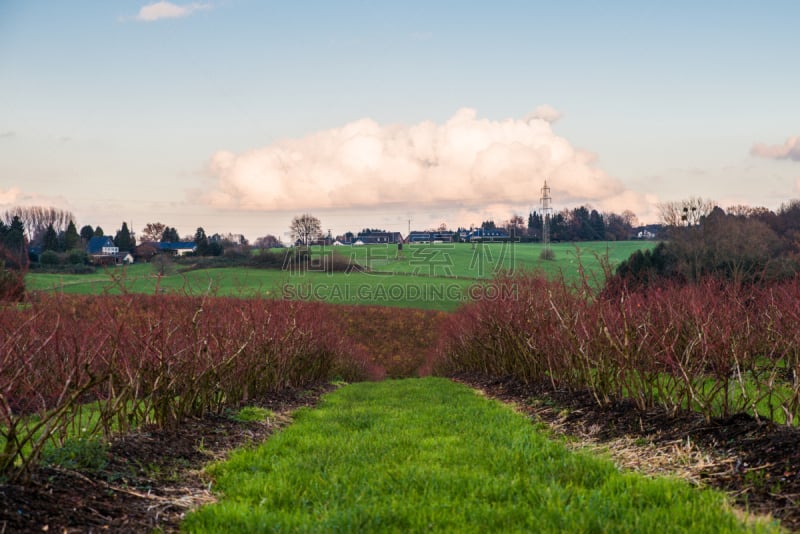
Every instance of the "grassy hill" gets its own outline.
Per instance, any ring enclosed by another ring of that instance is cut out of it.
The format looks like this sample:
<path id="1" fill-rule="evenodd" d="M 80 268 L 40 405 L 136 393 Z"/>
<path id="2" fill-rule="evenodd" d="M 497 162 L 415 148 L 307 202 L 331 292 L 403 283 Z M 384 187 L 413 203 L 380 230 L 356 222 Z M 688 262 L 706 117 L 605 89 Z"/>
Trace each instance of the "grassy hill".
<path id="1" fill-rule="evenodd" d="M 537 243 L 487 243 L 483 244 L 447 243 L 428 245 L 405 245 L 402 252 L 398 251 L 396 245 L 379 245 L 356 247 L 349 247 L 344 251 L 336 251 L 373 270 L 441 277 L 451 276 L 477 278 L 490 278 L 499 271 L 528 270 L 540 270 L 549 275 L 563 274 L 568 278 L 578 275 L 578 261 L 591 270 L 597 269 L 597 257 L 607 257 L 611 265 L 617 265 L 637 250 L 651 247 L 653 243 L 638 241 L 613 242 L 558 243 L 549 245 L 555 257 L 552 261 L 541 260 L 542 245 Z"/>
<path id="2" fill-rule="evenodd" d="M 563 276 L 569 281 L 579 281 L 581 265 L 592 276 L 602 280 L 601 259 L 606 259 L 613 268 L 636 250 L 654 246 L 650 241 L 562 243 L 550 245 L 555 257 L 552 261 L 541 260 L 541 244 L 523 243 L 406 245 L 400 253 L 395 245 L 313 248 L 310 269 L 262 269 L 235 267 L 190 270 L 186 265 L 176 264 L 159 276 L 153 266 L 146 264 L 107 268 L 94 274 L 80 275 L 31 273 L 26 277 L 27 289 L 37 291 L 58 291 L 81 294 L 181 292 L 187 294 L 207 294 L 315 300 L 337 303 L 375 304 L 451 311 L 468 298 L 471 285 L 491 278 L 501 271 L 538 270 L 549 276 Z M 366 272 L 344 272 L 330 273 L 313 270 L 318 259 L 336 254 L 342 260 L 365 268 Z"/>

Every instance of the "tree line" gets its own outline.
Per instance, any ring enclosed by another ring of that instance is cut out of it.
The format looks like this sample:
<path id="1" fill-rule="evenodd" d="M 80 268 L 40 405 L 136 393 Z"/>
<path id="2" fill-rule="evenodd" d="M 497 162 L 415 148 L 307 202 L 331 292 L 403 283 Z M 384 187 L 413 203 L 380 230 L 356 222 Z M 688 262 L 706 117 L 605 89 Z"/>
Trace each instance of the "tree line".
<path id="1" fill-rule="evenodd" d="M 620 214 L 609 212 L 602 213 L 586 204 L 570 209 L 566 208 L 549 216 L 549 239 L 554 242 L 589 241 L 608 241 L 627 240 L 635 237 L 634 229 L 638 224 L 638 219 L 632 211 L 627 210 Z M 546 214 L 535 210 L 528 214 L 527 224 L 521 215 L 515 215 L 499 227 L 493 220 L 482 221 L 481 227 L 485 229 L 494 229 L 500 227 L 506 230 L 510 236 L 524 240 L 536 242 L 542 241 L 542 233 Z"/>
<path id="2" fill-rule="evenodd" d="M 91 238 L 107 236 L 102 227 L 86 225 L 77 230 L 74 215 L 69 211 L 52 207 L 32 206 L 18 206 L 0 213 L 0 261 L 2 268 L 20 270 L 27 268 L 31 260 L 46 264 L 81 264 L 87 261 L 86 248 Z M 186 241 L 195 243 L 197 256 L 219 256 L 227 249 L 240 248 L 249 244 L 241 234 L 215 234 L 208 236 L 202 227 L 198 227 L 194 235 L 181 237 L 176 228 L 159 222 L 147 223 L 138 236 L 129 228 L 128 223 L 123 221 L 120 228 L 113 234 L 112 241 L 119 250 L 136 254 L 138 245 L 157 243 Z M 155 254 L 155 247 L 151 247 L 150 255 Z"/>
<path id="3" fill-rule="evenodd" d="M 794 277 L 800 268 L 800 199 L 786 202 L 775 212 L 762 207 L 734 206 L 724 209 L 709 200 L 691 198 L 683 201 L 664 203 L 659 206 L 665 227 L 664 239 L 652 250 L 638 251 L 618 267 L 614 281 L 617 286 L 647 286 L 669 280 L 691 283 L 711 277 L 748 284 L 784 280 Z"/>
<path id="4" fill-rule="evenodd" d="M 564 209 L 550 216 L 549 227 L 551 241 L 615 241 L 635 238 L 635 228 L 638 224 L 638 219 L 632 211 L 627 210 L 620 214 L 609 212 L 602 213 L 588 206 L 583 205 L 572 209 Z M 537 242 L 542 241 L 543 221 L 544 215 L 537 211 L 531 211 L 526 222 L 522 215 L 516 214 L 500 225 L 491 219 L 481 222 L 480 228 L 487 230 L 502 228 L 514 239 Z M 323 237 L 321 222 L 317 217 L 307 213 L 293 217 L 290 226 L 290 235 L 295 243 L 309 244 Z M 441 223 L 437 228 L 428 230 L 432 232 L 448 232 L 447 223 Z M 356 235 L 352 232 L 347 232 L 341 236 L 351 241 Z M 365 228 L 362 233 L 386 231 L 381 229 Z M 463 227 L 453 231 L 457 234 L 469 231 Z"/>
<path id="5" fill-rule="evenodd" d="M 582 205 L 571 209 L 564 209 L 552 215 L 549 222 L 550 240 L 555 242 L 562 241 L 606 241 L 627 240 L 634 237 L 634 227 L 639 224 L 636 215 L 628 209 L 621 214 L 610 212 L 602 213 L 588 206 Z M 534 241 L 541 241 L 544 218 L 544 214 L 533 210 L 529 215 L 527 223 L 528 236 Z"/>
<path id="6" fill-rule="evenodd" d="M 566 208 L 558 212 L 549 215 L 549 241 L 554 242 L 595 241 L 615 241 L 635 238 L 635 228 L 638 224 L 638 219 L 632 211 L 627 210 L 620 214 L 612 212 L 601 212 L 589 206 L 583 205 L 570 209 Z M 541 242 L 546 214 L 536 210 L 529 212 L 527 221 L 518 213 L 500 225 L 491 219 L 482 221 L 480 228 L 487 230 L 502 228 L 513 238 L 523 241 Z"/>

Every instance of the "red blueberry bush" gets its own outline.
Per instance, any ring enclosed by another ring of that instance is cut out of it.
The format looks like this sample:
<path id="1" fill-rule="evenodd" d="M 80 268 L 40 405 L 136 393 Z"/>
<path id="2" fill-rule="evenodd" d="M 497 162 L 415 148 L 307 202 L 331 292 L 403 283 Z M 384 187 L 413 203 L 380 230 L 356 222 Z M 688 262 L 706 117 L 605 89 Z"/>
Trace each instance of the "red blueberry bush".
<path id="1" fill-rule="evenodd" d="M 707 418 L 726 417 L 741 411 L 795 425 L 800 415 L 800 279 L 765 285 L 745 285 L 709 279 L 695 284 L 666 283 L 630 291 L 592 292 L 586 287 L 574 288 L 559 280 L 550 280 L 531 274 L 497 278 L 492 294 L 506 294 L 508 298 L 484 298 L 463 307 L 447 319 L 437 353 L 436 371 L 443 374 L 473 373 L 549 384 L 551 388 L 590 391 L 600 405 L 629 398 L 642 410 L 661 406 L 672 414 L 684 408 L 699 411 Z"/>
<path id="2" fill-rule="evenodd" d="M 38 458 L 45 444 L 82 432 L 85 437 L 105 435 L 147 423 L 169 428 L 189 417 L 201 416 L 286 388 L 296 388 L 334 378 L 357 381 L 376 374 L 362 349 L 353 348 L 325 304 L 251 299 L 189 297 L 172 295 L 131 295 L 92 297 L 47 295 L 18 306 L 0 307 L 0 475 L 18 477 Z M 89 408 L 100 414 L 91 419 L 80 415 Z"/>

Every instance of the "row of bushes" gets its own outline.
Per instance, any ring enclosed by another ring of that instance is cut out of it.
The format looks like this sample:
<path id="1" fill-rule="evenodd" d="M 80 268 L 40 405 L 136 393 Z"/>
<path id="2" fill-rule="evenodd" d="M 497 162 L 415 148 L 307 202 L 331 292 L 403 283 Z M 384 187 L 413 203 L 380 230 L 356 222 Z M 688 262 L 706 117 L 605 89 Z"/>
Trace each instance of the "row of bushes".
<path id="1" fill-rule="evenodd" d="M 202 416 L 284 388 L 294 388 L 336 377 L 353 381 L 370 377 L 370 365 L 362 351 L 350 346 L 324 304 L 250 299 L 131 295 L 96 297 L 46 295 L 23 305 L 0 307 L 0 475 L 18 479 L 35 462 L 47 444 L 61 444 L 70 437 L 92 438 L 126 431 L 143 423 L 172 428 L 188 417 Z"/>
<path id="2" fill-rule="evenodd" d="M 685 409 L 699 410 L 706 418 L 723 417 L 742 411 L 790 424 L 800 422 L 800 278 L 766 286 L 750 286 L 709 279 L 697 284 L 665 283 L 632 291 L 618 290 L 598 297 L 586 288 L 577 291 L 564 283 L 528 274 L 498 279 L 486 288 L 486 297 L 464 307 L 449 318 L 439 346 L 437 373 L 474 373 L 502 377 L 511 376 L 528 383 L 544 383 L 555 389 L 590 391 L 601 405 L 629 398 L 643 411 L 660 406 L 672 413 Z M 496 299 L 489 296 L 514 294 L 514 298 Z"/>
<path id="3" fill-rule="evenodd" d="M 372 368 L 378 371 L 377 378 L 403 378 L 430 374 L 434 352 L 443 323 L 447 320 L 448 314 L 440 311 L 400 308 L 384 306 L 354 306 L 330 305 L 331 320 L 337 324 L 337 329 L 347 340 L 348 345 L 353 350 L 367 355 Z"/>
<path id="4" fill-rule="evenodd" d="M 38 257 L 38 264 L 45 266 L 66 265 L 80 265 L 88 263 L 88 255 L 84 250 L 78 249 L 73 249 L 65 252 L 57 252 L 53 250 L 44 250 Z M 33 261 L 31 265 L 37 265 Z"/>

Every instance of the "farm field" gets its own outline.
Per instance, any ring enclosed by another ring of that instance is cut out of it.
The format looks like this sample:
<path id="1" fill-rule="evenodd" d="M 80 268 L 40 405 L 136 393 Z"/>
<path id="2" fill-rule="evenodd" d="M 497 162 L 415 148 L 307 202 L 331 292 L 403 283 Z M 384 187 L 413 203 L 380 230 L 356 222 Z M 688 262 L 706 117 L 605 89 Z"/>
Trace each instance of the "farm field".
<path id="1" fill-rule="evenodd" d="M 350 247 L 343 253 L 361 265 L 367 266 L 374 271 L 401 272 L 427 276 L 444 277 L 452 276 L 472 278 L 490 278 L 502 271 L 509 272 L 538 270 L 549 276 L 563 275 L 567 280 L 575 280 L 579 275 L 579 268 L 582 263 L 588 272 L 599 273 L 598 257 L 607 258 L 611 266 L 616 266 L 637 250 L 652 248 L 656 243 L 645 241 L 554 243 L 549 246 L 554 254 L 554 261 L 545 261 L 540 258 L 543 246 L 537 243 L 450 243 L 405 245 L 399 258 L 396 246 L 381 245 Z"/>
<path id="2" fill-rule="evenodd" d="M 469 288 L 502 272 L 538 270 L 551 277 L 563 276 L 569 282 L 580 281 L 580 267 L 584 268 L 591 280 L 603 280 L 603 273 L 598 258 L 606 258 L 613 268 L 636 250 L 653 247 L 654 243 L 643 241 L 562 243 L 550 245 L 556 257 L 554 261 L 540 260 L 542 246 L 538 244 L 462 244 L 406 245 L 399 258 L 397 246 L 379 245 L 312 249 L 312 261 L 335 254 L 350 262 L 367 268 L 369 272 L 321 272 L 311 269 L 300 271 L 289 267 L 281 270 L 233 267 L 179 271 L 184 266 L 175 264 L 161 276 L 155 275 L 155 266 L 144 264 L 108 268 L 101 272 L 88 275 L 29 273 L 26 279 L 28 289 L 34 291 L 56 291 L 73 294 L 118 294 L 122 292 L 145 293 L 170 292 L 191 295 L 210 294 L 224 296 L 282 298 L 293 300 L 315 300 L 334 303 L 380 305 L 451 311 L 472 298 Z"/>
<path id="3" fill-rule="evenodd" d="M 693 444 L 711 429 L 705 451 L 726 443 L 727 456 L 696 468 L 691 476 L 729 492 L 737 508 L 774 514 L 792 528 L 800 523 L 790 500 L 798 483 L 797 423 L 800 388 L 792 379 L 798 368 L 796 318 L 800 316 L 800 281 L 739 290 L 716 281 L 684 286 L 667 284 L 653 289 L 588 299 L 574 287 L 585 275 L 587 285 L 602 283 L 603 273 L 649 242 L 553 245 L 556 261 L 541 262 L 539 246 L 490 244 L 480 246 L 443 244 L 406 246 L 399 257 L 396 247 L 313 248 L 306 268 L 202 267 L 188 259 L 168 264 L 163 275 L 155 274 L 156 265 L 138 264 L 88 275 L 29 274 L 29 289 L 37 292 L 27 306 L 3 308 L 5 372 L 0 372 L 0 394 L 15 401 L 0 430 L 0 449 L 7 450 L 4 470 L 14 478 L 42 462 L 69 461 L 72 451 L 102 460 L 104 443 L 116 433 L 136 432 L 139 424 L 154 424 L 166 433 L 203 414 L 233 413 L 256 395 L 286 395 L 292 387 L 433 375 L 455 378 L 504 399 L 503 385 L 543 386 L 546 393 L 512 397 L 519 406 L 549 406 L 551 394 L 589 395 L 588 401 L 572 409 L 595 417 L 575 435 L 594 434 L 598 421 L 613 421 L 621 433 L 627 414 L 608 415 L 607 409 L 623 405 L 639 415 L 642 444 L 664 433 Z M 388 427 L 375 423 L 384 433 L 367 439 L 377 444 L 384 434 L 417 435 L 413 429 Z M 314 269 L 326 263 L 355 269 L 332 273 Z M 449 509 L 469 500 L 461 495 L 439 508 Z M 601 518 L 563 528 L 591 529 Z M 164 449 L 147 448 L 145 465 Z M 101 468 L 96 474 L 110 480 L 119 475 Z M 408 531 L 423 528 L 397 519 Z M 646 434 L 642 421 L 658 421 Z M 558 427 L 563 423 L 558 415 L 548 421 Z M 70 432 L 82 429 L 77 445 Z M 723 522 L 720 531 L 739 530 Z M 593 464 L 586 472 L 606 472 Z M 72 383 L 69 396 L 60 390 Z"/>
<path id="4" fill-rule="evenodd" d="M 119 460 L 128 465 L 149 466 L 204 413 L 224 418 L 264 395 L 282 398 L 293 389 L 325 384 L 433 375 L 469 382 L 471 376 L 486 394 L 499 385 L 531 392 L 512 397 L 518 407 L 548 407 L 559 394 L 584 398 L 585 404 L 555 410 L 554 427 L 562 427 L 564 415 L 590 414 L 589 420 L 572 437 L 616 432 L 644 445 L 667 434 L 669 451 L 693 447 L 709 431 L 701 455 L 736 450 L 718 460 L 703 460 L 691 478 L 729 491 L 740 509 L 771 513 L 794 528 L 800 523 L 792 498 L 800 482 L 796 427 L 798 387 L 787 370 L 796 367 L 799 282 L 738 291 L 711 281 L 697 286 L 666 286 L 613 298 L 586 299 L 560 280 L 548 280 L 525 272 L 484 281 L 483 291 L 508 285 L 517 286 L 519 299 L 481 299 L 452 313 L 408 308 L 330 305 L 305 300 L 218 297 L 207 276 L 218 270 L 188 271 L 183 276 L 206 275 L 206 295 L 193 297 L 180 288 L 160 294 L 135 293 L 126 287 L 128 272 L 113 279 L 118 295 L 87 296 L 48 291 L 32 298 L 26 306 L 0 308 L 3 345 L 0 392 L 15 408 L 2 412 L 0 447 L 8 480 L 22 480 L 40 459 L 52 463 L 51 446 L 64 448 L 55 480 L 63 480 L 73 452 L 92 461 L 81 476 L 113 482 L 120 476 L 119 461 L 103 468 L 104 447 L 118 430 L 139 435 L 138 424 L 154 425 L 166 436 L 164 445 L 143 447 L 143 458 Z M 90 490 L 64 492 L 66 500 L 88 491 L 105 507 L 129 486 L 102 482 Z M 476 282 L 472 279 L 372 273 L 352 276 Z M 189 450 L 201 447 L 211 433 L 198 427 L 187 436 Z M 25 503 L 36 503 L 30 509 L 42 509 L 39 497 L 24 494 L 3 507 L 11 511 Z M 52 470 L 32 488 L 50 496 Z M 137 508 L 146 518 L 152 506 L 145 499 Z M 152 486 L 148 479 L 137 478 L 136 491 Z M 194 455 L 190 461 L 175 459 L 196 469 L 201 463 Z M 110 512 L 97 524 L 110 525 L 116 515 Z M 390 428 L 387 432 L 414 434 L 411 430 Z M 95 419 L 86 418 L 89 409 L 100 410 Z M 304 272 L 298 278 L 328 275 Z M 163 469 L 144 467 L 145 474 Z M 410 407 L 413 394 L 403 395 Z"/>
<path id="5" fill-rule="evenodd" d="M 221 502 L 198 509 L 181 527 L 189 532 L 261 532 L 276 528 L 296 532 L 657 532 L 778 532 L 767 523 L 746 525 L 729 510 L 721 493 L 697 490 L 685 482 L 620 472 L 611 462 L 585 453 L 568 451 L 564 446 L 535 431 L 526 418 L 501 403 L 484 399 L 467 387 L 439 378 L 351 384 L 325 396 L 317 408 L 298 411 L 291 425 L 259 447 L 243 450 L 209 469 L 217 484 Z"/>
<path id="6" fill-rule="evenodd" d="M 206 295 L 317 301 L 340 304 L 361 304 L 420 308 L 449 311 L 454 309 L 468 298 L 468 289 L 477 281 L 466 279 L 449 279 L 383 272 L 375 273 L 335 273 L 315 272 L 291 273 L 283 270 L 234 267 L 207 269 L 155 276 L 150 265 L 140 264 L 108 269 L 102 273 L 86 275 L 30 274 L 27 279 L 28 289 L 34 291 L 57 291 L 70 294 L 119 294 L 124 292 L 152 294 L 157 293 L 173 293 L 196 296 Z"/>

